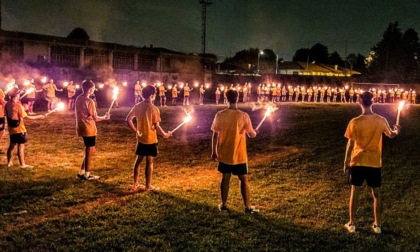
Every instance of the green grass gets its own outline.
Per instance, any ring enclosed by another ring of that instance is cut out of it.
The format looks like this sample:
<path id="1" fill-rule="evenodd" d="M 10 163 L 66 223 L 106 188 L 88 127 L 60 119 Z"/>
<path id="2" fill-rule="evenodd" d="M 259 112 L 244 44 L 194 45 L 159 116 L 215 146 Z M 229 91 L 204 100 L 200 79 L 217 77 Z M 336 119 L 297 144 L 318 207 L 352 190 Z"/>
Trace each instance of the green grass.
<path id="1" fill-rule="evenodd" d="M 251 186 L 251 202 L 261 209 L 260 215 L 244 215 L 237 179 L 232 179 L 229 199 L 230 213 L 220 213 L 216 207 L 220 201 L 219 190 L 220 176 L 216 170 L 216 163 L 210 160 L 211 148 L 211 124 L 215 114 L 222 106 L 209 105 L 192 107 L 194 120 L 175 133 L 173 139 L 159 139 L 159 153 L 154 172 L 154 184 L 162 188 L 160 193 L 130 193 L 136 140 L 124 121 L 130 108 L 120 108 L 112 110 L 112 120 L 98 123 L 97 154 L 93 160 L 93 173 L 102 177 L 99 181 L 81 182 L 75 178 L 82 158 L 82 139 L 75 137 L 75 116 L 69 113 L 55 114 L 43 121 L 26 121 L 30 139 L 26 147 L 26 161 L 37 167 L 28 171 L 13 166 L 7 172 L 5 154 L 0 160 L 0 251 L 80 251 L 84 250 L 105 251 L 419 251 L 419 243 L 419 186 L 420 106 L 412 106 L 403 111 L 401 119 L 402 131 L 396 139 L 384 138 L 383 169 L 383 234 L 379 236 L 371 233 L 372 213 L 372 200 L 368 188 L 364 187 L 356 217 L 359 233 L 350 235 L 342 228 L 348 217 L 347 210 L 349 188 L 342 170 L 346 140 L 343 135 L 349 120 L 361 112 L 356 104 L 305 104 L 286 103 L 279 105 L 279 110 L 265 122 L 256 138 L 248 140 L 248 146 Z M 182 107 L 161 108 L 162 126 L 165 130 L 174 129 L 183 119 Z M 375 105 L 374 110 L 388 119 L 391 123 L 395 121 L 396 107 L 389 105 Z M 255 126 L 265 111 L 252 111 L 250 107 L 241 105 L 241 109 L 248 111 Z M 6 134 L 0 142 L 0 148 L 5 151 L 9 142 Z"/>

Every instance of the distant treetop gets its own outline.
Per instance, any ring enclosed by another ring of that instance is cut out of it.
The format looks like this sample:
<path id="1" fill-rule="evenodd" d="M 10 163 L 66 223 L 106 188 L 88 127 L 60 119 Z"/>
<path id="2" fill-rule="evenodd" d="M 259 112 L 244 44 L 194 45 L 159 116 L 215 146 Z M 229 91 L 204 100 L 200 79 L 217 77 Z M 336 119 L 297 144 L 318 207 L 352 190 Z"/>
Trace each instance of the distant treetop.
<path id="1" fill-rule="evenodd" d="M 90 38 L 85 29 L 78 27 L 72 30 L 67 37 L 67 38 L 72 39 L 85 40 L 89 40 Z"/>

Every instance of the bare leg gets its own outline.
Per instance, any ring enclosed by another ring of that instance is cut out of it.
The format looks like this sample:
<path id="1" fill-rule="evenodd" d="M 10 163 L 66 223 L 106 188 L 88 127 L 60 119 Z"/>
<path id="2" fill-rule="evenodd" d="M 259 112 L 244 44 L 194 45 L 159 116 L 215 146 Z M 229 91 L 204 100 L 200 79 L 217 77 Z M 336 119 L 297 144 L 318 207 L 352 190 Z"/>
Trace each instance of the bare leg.
<path id="1" fill-rule="evenodd" d="M 154 158 L 151 156 L 146 156 L 146 166 L 145 170 L 146 186 L 146 190 L 152 188 L 151 181 L 152 181 L 153 167 L 153 162 Z"/>
<path id="2" fill-rule="evenodd" d="M 11 156 L 12 152 L 14 149 L 16 144 L 15 143 L 11 143 L 8 148 L 7 153 L 7 163 L 9 167 L 11 164 Z"/>
<path id="3" fill-rule="evenodd" d="M 25 147 L 24 144 L 18 144 L 18 157 L 20 165 L 23 166 L 25 165 L 24 151 Z"/>
<path id="4" fill-rule="evenodd" d="M 220 187 L 221 191 L 221 195 L 222 203 L 223 206 L 226 206 L 228 197 L 229 187 L 230 183 L 231 175 L 230 173 L 223 173 L 222 175 L 222 179 Z"/>
<path id="5" fill-rule="evenodd" d="M 251 205 L 250 204 L 250 186 L 247 175 L 246 174 L 244 175 L 239 175 L 238 177 L 240 181 L 241 194 L 244 202 L 244 205 L 246 209 L 250 209 Z"/>
<path id="6" fill-rule="evenodd" d="M 141 156 L 137 155 L 137 158 L 136 158 L 133 170 L 134 172 L 134 179 L 133 188 L 137 187 L 138 184 L 139 170 L 140 165 L 144 157 L 145 156 Z"/>
<path id="7" fill-rule="evenodd" d="M 374 219 L 374 225 L 379 226 L 380 226 L 380 219 L 382 204 L 381 199 L 380 188 L 378 187 L 374 187 L 376 188 L 372 188 L 372 194 L 374 202 L 373 201 Z"/>
<path id="8" fill-rule="evenodd" d="M 354 213 L 356 212 L 357 206 L 357 201 L 359 197 L 359 188 L 353 185 L 352 184 L 351 188 L 349 204 L 349 222 L 350 224 L 354 224 Z"/>

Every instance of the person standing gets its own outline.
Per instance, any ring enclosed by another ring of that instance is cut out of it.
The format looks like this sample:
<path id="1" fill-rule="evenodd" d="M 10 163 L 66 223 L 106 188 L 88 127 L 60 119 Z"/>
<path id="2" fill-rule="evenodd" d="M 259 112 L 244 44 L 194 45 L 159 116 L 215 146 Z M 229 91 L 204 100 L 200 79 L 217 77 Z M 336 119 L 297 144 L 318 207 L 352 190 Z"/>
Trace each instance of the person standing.
<path id="1" fill-rule="evenodd" d="M 46 93 L 46 96 L 45 96 L 48 103 L 48 111 L 52 111 L 54 109 L 56 100 L 57 100 L 56 95 L 56 91 L 62 92 L 64 90 L 62 89 L 58 89 L 56 85 L 54 84 L 54 80 L 52 79 L 42 87 Z"/>
<path id="2" fill-rule="evenodd" d="M 184 93 L 183 105 L 185 106 L 186 105 L 190 105 L 189 100 L 190 92 L 194 89 L 190 89 L 188 83 L 185 83 L 185 85 L 183 89 Z"/>
<path id="3" fill-rule="evenodd" d="M 98 122 L 110 119 L 110 115 L 111 114 L 107 113 L 103 116 L 98 116 L 95 102 L 90 98 L 94 93 L 96 89 L 94 83 L 89 80 L 85 80 L 82 84 L 82 93 L 76 99 L 75 104 L 76 126 L 77 135 L 83 138 L 84 144 L 85 145 L 84 152 L 84 156 L 79 173 L 77 174 L 77 178 L 81 180 L 95 180 L 99 178 L 99 176 L 92 175 L 90 172 L 91 164 L 91 159 L 95 152 L 96 141 L 97 131 L 96 122 Z"/>
<path id="4" fill-rule="evenodd" d="M 19 163 L 21 168 L 32 168 L 34 167 L 25 163 L 25 155 L 24 157 L 25 144 L 28 140 L 26 127 L 23 119 L 25 118 L 33 120 L 45 118 L 47 115 L 27 115 L 23 107 L 20 102 L 20 89 L 14 88 L 8 92 L 10 100 L 6 103 L 4 111 L 7 119 L 8 127 L 10 138 L 10 143 L 7 152 L 7 167 L 11 167 L 13 165 L 11 160 L 12 156 L 12 152 L 17 145 L 18 152 L 18 157 Z"/>
<path id="5" fill-rule="evenodd" d="M 215 93 L 216 105 L 220 104 L 219 103 L 221 93 L 219 87 L 217 87 Z"/>
<path id="6" fill-rule="evenodd" d="M 238 109 L 237 104 L 239 97 L 239 93 L 234 90 L 230 90 L 226 93 L 229 104 L 228 108 L 217 113 L 215 117 L 211 128 L 213 132 L 212 143 L 212 153 L 211 158 L 218 162 L 218 171 L 222 174 L 221 187 L 221 197 L 222 201 L 219 206 L 219 210 L 224 211 L 228 211 L 227 202 L 231 174 L 238 176 L 240 183 L 240 187 L 246 213 L 255 213 L 260 211 L 250 204 L 250 185 L 248 179 L 248 164 L 246 145 L 246 133 L 249 137 L 253 138 L 257 135 L 257 131 L 253 129 L 250 118 L 248 114 Z"/>
<path id="7" fill-rule="evenodd" d="M 177 84 L 174 84 L 171 91 L 172 95 L 172 101 L 171 105 L 175 106 L 177 105 L 177 101 L 178 95 L 179 92 L 177 88 Z"/>
<path id="8" fill-rule="evenodd" d="M 204 97 L 205 90 L 204 85 L 201 85 L 200 89 L 199 90 L 199 105 L 203 105 Z"/>
<path id="9" fill-rule="evenodd" d="M 141 100 L 141 93 L 142 87 L 140 83 L 140 81 L 137 81 L 134 87 L 134 91 L 135 103 L 136 104 L 140 102 L 141 102 L 142 98 Z"/>
<path id="10" fill-rule="evenodd" d="M 162 107 L 166 107 L 166 94 L 165 94 L 167 91 L 163 83 L 162 84 L 158 86 L 159 94 L 160 106 Z"/>
<path id="11" fill-rule="evenodd" d="M 67 87 L 67 91 L 68 101 L 69 105 L 68 106 L 69 110 L 74 110 L 75 98 L 77 89 L 73 81 L 70 81 Z"/>
<path id="12" fill-rule="evenodd" d="M 171 132 L 165 132 L 160 126 L 161 119 L 159 110 L 153 103 L 156 95 L 156 91 L 154 87 L 149 85 L 142 89 L 142 96 L 144 100 L 133 107 L 127 116 L 126 121 L 129 127 L 136 135 L 137 139 L 136 158 L 133 169 L 134 175 L 133 192 L 142 189 L 149 191 L 156 191 L 160 189 L 152 185 L 153 162 L 158 153 L 158 145 L 157 132 L 165 138 L 169 138 L 171 136 Z M 146 183 L 144 188 L 139 184 L 139 167 L 144 158 L 146 158 L 145 175 L 145 179 Z M 134 125 L 133 120 L 135 118 L 137 122 L 137 126 Z"/>
<path id="13" fill-rule="evenodd" d="M 371 187 L 373 199 L 373 206 L 374 220 L 372 228 L 375 233 L 381 234 L 380 220 L 381 208 L 381 197 L 380 193 L 381 181 L 382 153 L 382 133 L 390 138 L 394 138 L 399 133 L 400 125 L 394 125 L 393 131 L 385 118 L 376 114 L 372 111 L 373 95 L 371 92 L 364 92 L 360 97 L 358 101 L 363 113 L 350 121 L 345 132 L 345 136 L 348 140 L 344 162 L 344 173 L 350 173 L 350 178 L 351 187 L 349 205 L 349 222 L 345 224 L 345 228 L 351 233 L 355 233 L 356 229 L 354 218 L 354 214 L 357 208 L 357 201 L 359 194 L 360 188 L 365 180 L 368 186 Z"/>

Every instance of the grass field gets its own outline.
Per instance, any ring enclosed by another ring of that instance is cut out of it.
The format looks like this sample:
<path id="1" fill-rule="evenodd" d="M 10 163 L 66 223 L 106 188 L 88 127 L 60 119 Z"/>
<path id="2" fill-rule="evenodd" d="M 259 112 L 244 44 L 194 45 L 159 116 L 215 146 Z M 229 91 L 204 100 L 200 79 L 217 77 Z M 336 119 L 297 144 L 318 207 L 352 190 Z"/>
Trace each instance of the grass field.
<path id="1" fill-rule="evenodd" d="M 346 140 L 343 135 L 349 120 L 361 112 L 357 104 L 308 104 L 284 103 L 279 105 L 279 110 L 265 122 L 256 138 L 248 140 L 248 146 L 251 187 L 251 202 L 262 210 L 258 215 L 244 215 L 237 180 L 232 179 L 229 199 L 230 213 L 221 213 L 218 209 L 220 176 L 216 170 L 216 163 L 210 160 L 211 148 L 211 123 L 215 114 L 222 106 L 209 105 L 192 107 L 194 120 L 175 133 L 173 139 L 159 139 L 159 155 L 155 165 L 154 184 L 162 189 L 159 193 L 140 192 L 133 194 L 129 190 L 132 184 L 132 165 L 134 161 L 135 138 L 124 121 L 130 108 L 120 108 L 112 110 L 112 120 L 98 123 L 97 154 L 93 160 L 93 174 L 102 176 L 99 181 L 78 181 L 75 177 L 82 158 L 83 141 L 75 136 L 74 117 L 71 113 L 57 113 L 41 121 L 26 121 L 30 139 L 26 147 L 27 164 L 36 165 L 33 169 L 21 169 L 16 166 L 7 170 L 5 153 L 0 160 L 0 251 L 263 251 L 419 251 L 420 225 L 419 173 L 420 161 L 420 106 L 412 106 L 403 111 L 401 119 L 402 131 L 396 139 L 384 138 L 383 177 L 383 235 L 376 235 L 371 232 L 372 214 L 372 201 L 369 189 L 364 187 L 356 217 L 357 234 L 348 234 L 342 226 L 348 219 L 347 211 L 349 186 L 342 171 Z M 182 121 L 182 107 L 161 108 L 162 126 L 166 131 L 172 129 Z M 389 105 L 375 105 L 373 110 L 389 119 L 391 124 L 395 121 L 396 107 Z M 250 107 L 241 105 L 241 109 L 249 112 L 254 125 L 262 118 L 264 111 L 251 111 Z M 8 144 L 8 134 L 0 142 L 0 149 L 5 151 Z M 19 163 L 14 155 L 14 164 Z"/>

